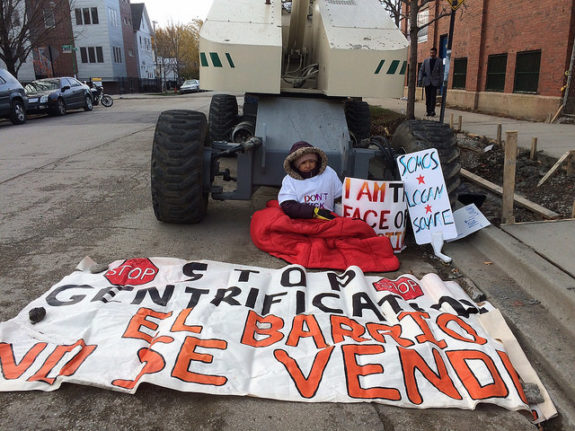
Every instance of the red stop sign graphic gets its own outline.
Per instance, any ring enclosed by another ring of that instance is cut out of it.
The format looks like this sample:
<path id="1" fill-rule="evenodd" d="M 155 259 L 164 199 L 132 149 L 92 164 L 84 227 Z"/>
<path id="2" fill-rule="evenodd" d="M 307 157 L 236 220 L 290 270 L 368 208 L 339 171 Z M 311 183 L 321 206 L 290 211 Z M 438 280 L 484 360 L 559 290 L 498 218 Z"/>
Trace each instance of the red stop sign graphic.
<path id="1" fill-rule="evenodd" d="M 374 288 L 378 291 L 388 291 L 400 295 L 405 300 L 411 300 L 423 295 L 423 292 L 420 285 L 416 281 L 404 276 L 393 280 L 385 278 L 373 283 Z"/>
<path id="2" fill-rule="evenodd" d="M 141 285 L 146 284 L 154 280 L 159 270 L 148 258 L 134 258 L 126 261 L 121 265 L 116 268 L 108 270 L 105 275 L 109 282 L 115 285 Z"/>

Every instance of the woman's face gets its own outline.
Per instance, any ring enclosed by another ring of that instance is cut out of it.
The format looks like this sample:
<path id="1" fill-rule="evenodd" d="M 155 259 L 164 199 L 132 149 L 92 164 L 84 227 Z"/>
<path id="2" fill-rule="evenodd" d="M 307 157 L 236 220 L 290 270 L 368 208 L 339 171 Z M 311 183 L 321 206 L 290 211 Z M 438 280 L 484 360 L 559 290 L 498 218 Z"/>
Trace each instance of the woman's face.
<path id="1" fill-rule="evenodd" d="M 300 164 L 298 168 L 300 172 L 305 173 L 311 172 L 312 170 L 316 168 L 317 164 L 317 160 L 315 159 L 307 159 Z"/>

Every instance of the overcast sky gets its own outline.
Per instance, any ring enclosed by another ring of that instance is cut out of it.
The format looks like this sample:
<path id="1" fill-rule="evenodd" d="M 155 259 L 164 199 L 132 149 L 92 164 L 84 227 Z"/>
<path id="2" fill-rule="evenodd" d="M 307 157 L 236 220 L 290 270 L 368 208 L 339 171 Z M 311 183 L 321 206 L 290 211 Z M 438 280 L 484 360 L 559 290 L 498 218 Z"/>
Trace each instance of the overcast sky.
<path id="1" fill-rule="evenodd" d="M 157 21 L 158 27 L 164 27 L 172 21 L 176 24 L 187 24 L 195 18 L 205 19 L 213 0 L 143 0 L 146 6 L 150 21 Z M 132 0 L 131 3 L 137 3 L 142 2 L 142 0 Z"/>

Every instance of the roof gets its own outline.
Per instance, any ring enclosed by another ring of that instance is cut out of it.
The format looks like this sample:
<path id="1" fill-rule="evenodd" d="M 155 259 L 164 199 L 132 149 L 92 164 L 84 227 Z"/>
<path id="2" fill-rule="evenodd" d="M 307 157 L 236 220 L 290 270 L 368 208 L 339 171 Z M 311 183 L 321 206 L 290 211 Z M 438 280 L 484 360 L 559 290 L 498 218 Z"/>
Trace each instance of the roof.
<path id="1" fill-rule="evenodd" d="M 136 3 L 134 4 L 130 4 L 131 10 L 132 19 L 133 27 L 134 31 L 138 31 L 140 29 L 142 17 L 143 17 L 143 11 L 145 6 L 144 3 Z"/>

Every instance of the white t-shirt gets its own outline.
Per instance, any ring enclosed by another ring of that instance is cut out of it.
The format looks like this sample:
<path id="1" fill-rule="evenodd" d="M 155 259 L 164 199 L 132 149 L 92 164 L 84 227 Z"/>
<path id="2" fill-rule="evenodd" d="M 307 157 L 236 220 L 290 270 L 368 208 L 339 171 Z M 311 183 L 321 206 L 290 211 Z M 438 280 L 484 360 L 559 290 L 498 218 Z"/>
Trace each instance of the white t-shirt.
<path id="1" fill-rule="evenodd" d="M 327 166 L 324 172 L 314 177 L 301 180 L 297 180 L 288 175 L 284 177 L 280 191 L 278 195 L 278 200 L 280 204 L 285 201 L 294 200 L 300 203 L 310 204 L 316 207 L 323 208 L 332 211 L 334 210 L 334 200 L 341 197 L 343 185 L 336 173 L 333 169 Z"/>

